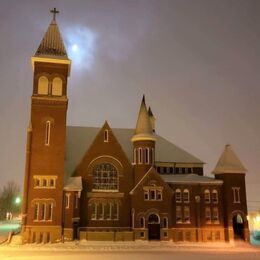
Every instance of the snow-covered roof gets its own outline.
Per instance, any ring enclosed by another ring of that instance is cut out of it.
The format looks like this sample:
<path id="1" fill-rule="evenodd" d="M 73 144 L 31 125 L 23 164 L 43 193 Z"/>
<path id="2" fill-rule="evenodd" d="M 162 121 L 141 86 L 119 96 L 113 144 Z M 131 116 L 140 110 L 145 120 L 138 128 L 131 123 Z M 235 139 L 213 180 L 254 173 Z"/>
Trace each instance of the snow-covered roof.
<path id="1" fill-rule="evenodd" d="M 96 127 L 87 127 L 67 126 L 66 137 L 66 149 L 65 168 L 65 172 L 67 177 L 71 176 L 76 167 L 80 162 L 86 152 L 89 148 L 93 142 L 100 128 Z M 188 163 L 191 163 L 201 165 L 204 163 L 194 156 L 175 145 L 158 135 L 156 135 L 156 141 L 155 158 L 156 162 Z M 132 152 L 133 146 L 131 140 L 134 133 L 135 129 L 131 129 L 113 128 L 112 130 L 114 134 L 117 139 L 130 162 L 132 162 L 133 150 Z"/>
<path id="2" fill-rule="evenodd" d="M 174 183 L 178 184 L 182 183 L 183 184 L 222 184 L 223 182 L 222 180 L 218 180 L 210 177 L 202 176 L 195 174 L 161 174 L 162 179 L 167 183 L 176 184 Z"/>
<path id="3" fill-rule="evenodd" d="M 65 191 L 82 191 L 82 180 L 80 176 L 78 177 L 70 177 L 67 182 L 64 188 Z"/>
<path id="4" fill-rule="evenodd" d="M 226 145 L 224 150 L 218 162 L 217 163 L 215 168 L 212 173 L 214 174 L 233 173 L 239 173 L 237 174 L 245 173 L 248 171 L 247 170 L 243 165 L 233 150 L 231 146 L 230 144 Z"/>
<path id="5" fill-rule="evenodd" d="M 133 138 L 132 136 L 132 141 L 145 140 L 155 140 L 155 136 L 153 134 L 153 128 L 151 122 L 150 116 L 149 116 L 147 108 L 145 102 L 145 97 L 144 95 L 141 103 L 137 121 L 136 128 L 134 134 Z"/>

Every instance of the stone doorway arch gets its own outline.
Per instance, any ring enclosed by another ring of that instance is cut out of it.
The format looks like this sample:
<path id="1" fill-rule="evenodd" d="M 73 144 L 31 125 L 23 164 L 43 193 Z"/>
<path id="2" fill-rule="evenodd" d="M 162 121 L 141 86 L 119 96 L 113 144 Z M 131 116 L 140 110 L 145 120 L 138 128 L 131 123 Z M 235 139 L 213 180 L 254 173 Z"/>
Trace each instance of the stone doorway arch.
<path id="1" fill-rule="evenodd" d="M 148 224 L 148 239 L 151 240 L 160 240 L 160 219 L 159 215 L 155 213 L 150 213 L 152 214 L 149 214 L 147 222 Z"/>
<path id="2" fill-rule="evenodd" d="M 235 213 L 232 218 L 233 231 L 234 235 L 234 239 L 237 240 L 245 240 L 245 221 L 242 214 L 238 213 Z"/>

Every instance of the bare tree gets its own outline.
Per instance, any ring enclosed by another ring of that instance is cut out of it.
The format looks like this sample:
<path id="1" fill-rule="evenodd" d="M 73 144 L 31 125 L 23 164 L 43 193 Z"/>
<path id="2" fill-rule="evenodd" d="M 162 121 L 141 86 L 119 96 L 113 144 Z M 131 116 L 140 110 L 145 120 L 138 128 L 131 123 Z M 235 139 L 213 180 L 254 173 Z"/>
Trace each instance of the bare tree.
<path id="1" fill-rule="evenodd" d="M 11 181 L 6 184 L 3 187 L 0 193 L 0 219 L 5 219 L 8 212 L 10 212 L 13 214 L 19 214 L 21 207 L 21 203 L 17 203 L 16 199 L 19 195 L 20 191 L 20 188 L 18 184 L 13 181 Z"/>

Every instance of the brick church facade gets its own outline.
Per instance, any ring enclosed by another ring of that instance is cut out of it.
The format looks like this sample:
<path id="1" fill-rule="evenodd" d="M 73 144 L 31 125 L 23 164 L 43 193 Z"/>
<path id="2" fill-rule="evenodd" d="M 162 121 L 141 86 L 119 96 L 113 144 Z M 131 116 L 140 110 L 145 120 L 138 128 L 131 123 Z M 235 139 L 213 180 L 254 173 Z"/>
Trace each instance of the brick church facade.
<path id="1" fill-rule="evenodd" d="M 31 115 L 27 135 L 26 160 L 22 217 L 22 235 L 23 243 L 43 243 L 77 239 L 122 241 L 141 240 L 170 240 L 174 242 L 185 241 L 229 241 L 235 239 L 248 240 L 247 204 L 246 200 L 245 179 L 246 170 L 230 146 L 226 146 L 213 172 L 213 177 L 204 177 L 202 161 L 158 135 L 155 130 L 155 119 L 151 110 L 147 108 L 144 96 L 141 102 L 136 127 L 132 129 L 111 128 L 106 121 L 101 128 L 89 127 L 74 127 L 66 125 L 66 116 L 68 107 L 67 80 L 70 74 L 71 62 L 67 55 L 59 29 L 54 16 L 32 60 L 33 72 L 33 87 L 31 101 Z"/>

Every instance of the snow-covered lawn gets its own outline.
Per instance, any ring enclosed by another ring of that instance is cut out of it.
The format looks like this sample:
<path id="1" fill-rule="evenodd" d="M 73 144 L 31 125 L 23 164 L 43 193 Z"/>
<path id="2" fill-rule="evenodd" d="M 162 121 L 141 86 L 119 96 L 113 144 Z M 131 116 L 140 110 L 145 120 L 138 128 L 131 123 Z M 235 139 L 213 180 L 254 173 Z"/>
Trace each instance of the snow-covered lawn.
<path id="1" fill-rule="evenodd" d="M 139 241 L 135 242 L 92 242 L 82 241 L 78 243 L 70 242 L 44 245 L 40 244 L 26 245 L 21 246 L 15 245 L 10 245 L 0 246 L 0 259 L 8 259 L 29 260 L 33 259 L 38 260 L 45 259 L 66 260 L 70 259 L 107 260 L 133 260 L 137 259 L 144 260 L 153 260 L 153 258 L 160 260 L 173 260 L 177 259 L 206 260 L 213 259 L 222 260 L 231 259 L 240 260 L 260 259 L 260 248 L 254 247 L 248 244 L 242 243 L 231 244 L 219 243 L 210 244 L 196 243 L 177 244 L 170 242 L 143 242 Z"/>

